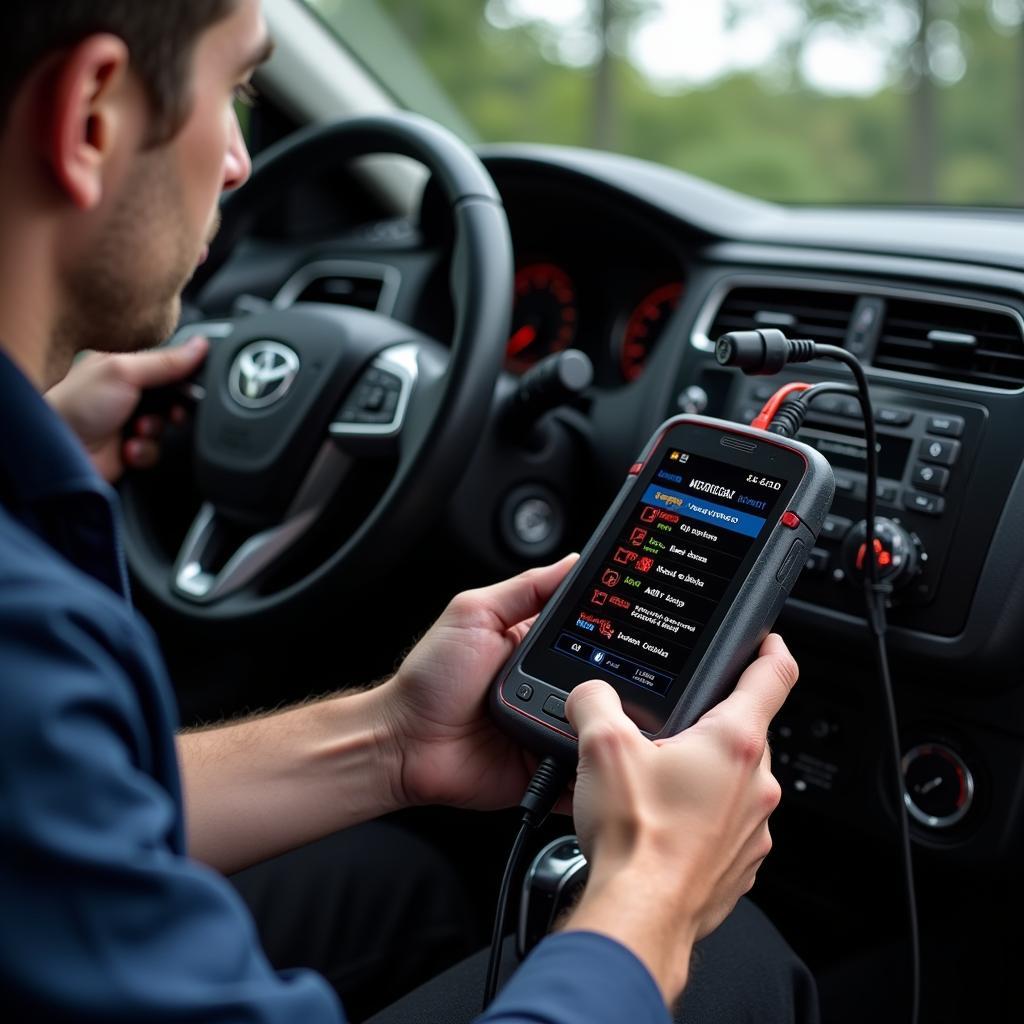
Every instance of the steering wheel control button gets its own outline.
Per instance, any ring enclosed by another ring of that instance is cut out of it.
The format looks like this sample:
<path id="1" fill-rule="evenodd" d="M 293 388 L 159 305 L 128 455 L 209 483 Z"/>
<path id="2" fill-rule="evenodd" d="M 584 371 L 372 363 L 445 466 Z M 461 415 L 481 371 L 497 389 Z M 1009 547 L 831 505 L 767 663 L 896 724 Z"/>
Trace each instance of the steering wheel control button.
<path id="1" fill-rule="evenodd" d="M 781 516 L 780 521 L 783 526 L 789 529 L 796 529 L 800 524 L 799 516 L 795 513 L 787 509 Z"/>
<path id="2" fill-rule="evenodd" d="M 507 495 L 502 504 L 499 520 L 499 526 L 503 541 L 516 555 L 529 558 L 548 555 L 554 552 L 561 543 L 564 534 L 565 516 L 561 500 L 553 491 L 543 485 L 537 484 L 517 487 Z"/>
<path id="3" fill-rule="evenodd" d="M 393 420 L 402 389 L 402 381 L 397 375 L 378 368 L 371 368 L 364 376 L 342 408 L 339 421 L 345 423 L 359 423 L 388 424 Z"/>
<path id="4" fill-rule="evenodd" d="M 926 425 L 927 433 L 954 438 L 961 438 L 966 423 L 962 417 L 949 415 L 933 415 L 928 418 Z"/>
<path id="5" fill-rule="evenodd" d="M 542 708 L 543 712 L 549 716 L 566 722 L 565 701 L 553 695 L 547 697 Z"/>
<path id="6" fill-rule="evenodd" d="M 259 340 L 245 346 L 237 356 L 229 372 L 228 386 L 231 397 L 245 409 L 257 410 L 269 407 L 285 397 L 300 369 L 300 359 L 295 351 L 279 342 L 268 340 Z"/>
<path id="7" fill-rule="evenodd" d="M 949 470 L 941 467 L 920 463 L 915 466 L 912 477 L 913 485 L 923 490 L 942 495 L 946 491 L 950 475 Z"/>
<path id="8" fill-rule="evenodd" d="M 396 346 L 382 353 L 351 389 L 330 427 L 331 434 L 337 437 L 385 437 L 395 434 L 401 425 L 410 393 L 418 374 L 416 346 L 411 344 Z"/>
<path id="9" fill-rule="evenodd" d="M 975 791 L 975 783 L 973 775 L 963 759 L 949 747 L 939 743 L 929 743 L 916 746 L 906 753 L 901 762 L 904 784 L 904 800 L 909 814 L 919 823 L 931 829 L 939 830 L 951 827 L 962 821 L 972 807 Z"/>
<path id="10" fill-rule="evenodd" d="M 960 442 L 955 440 L 943 440 L 931 438 L 924 438 L 921 443 L 919 451 L 920 458 L 925 461 L 946 466 L 952 466 L 958 459 L 961 447 Z"/>
<path id="11" fill-rule="evenodd" d="M 830 541 L 839 541 L 843 539 L 850 528 L 852 524 L 851 520 L 841 516 L 829 514 L 825 518 L 820 534 L 821 538 Z"/>
<path id="12" fill-rule="evenodd" d="M 529 702 L 533 695 L 533 687 L 528 683 L 520 683 L 515 695 L 522 701 Z"/>
<path id="13" fill-rule="evenodd" d="M 904 503 L 906 508 L 926 515 L 935 516 L 941 515 L 944 510 L 944 498 L 915 492 L 907 492 L 904 497 Z"/>

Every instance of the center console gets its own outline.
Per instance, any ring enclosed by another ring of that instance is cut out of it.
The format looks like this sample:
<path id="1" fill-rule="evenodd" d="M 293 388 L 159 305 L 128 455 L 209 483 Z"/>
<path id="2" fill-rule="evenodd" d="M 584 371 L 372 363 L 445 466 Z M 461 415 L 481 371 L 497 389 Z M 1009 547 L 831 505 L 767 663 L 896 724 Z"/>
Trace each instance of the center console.
<path id="1" fill-rule="evenodd" d="M 941 400 L 905 390 L 872 387 L 879 452 L 878 516 L 885 520 L 880 526 L 876 557 L 882 578 L 892 587 L 892 623 L 945 636 L 957 635 L 964 627 L 984 556 L 1002 504 L 974 474 L 986 432 L 988 410 L 979 403 Z M 798 438 L 820 450 L 832 464 L 836 479 L 836 495 L 831 512 L 794 593 L 797 599 L 857 616 L 863 612 L 860 578 L 866 553 L 863 548 L 866 453 L 861 408 L 853 396 L 824 395 L 813 403 Z M 807 372 L 770 378 L 736 378 L 728 398 L 726 416 L 748 424 L 778 387 L 792 380 L 807 379 Z"/>

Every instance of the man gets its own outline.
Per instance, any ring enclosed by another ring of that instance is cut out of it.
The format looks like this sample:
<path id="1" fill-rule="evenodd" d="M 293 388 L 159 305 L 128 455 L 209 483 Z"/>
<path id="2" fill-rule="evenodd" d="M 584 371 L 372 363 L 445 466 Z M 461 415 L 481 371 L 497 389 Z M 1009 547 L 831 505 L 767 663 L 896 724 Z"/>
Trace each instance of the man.
<path id="1" fill-rule="evenodd" d="M 93 468 L 114 479 L 124 463 L 152 463 L 154 424 L 144 422 L 126 447 L 119 438 L 143 388 L 185 377 L 204 356 L 203 342 L 172 352 L 87 358 L 65 379 L 74 356 L 87 348 L 125 354 L 157 344 L 177 322 L 180 293 L 212 236 L 219 193 L 243 184 L 251 170 L 231 102 L 270 50 L 258 0 L 186 0 L 151 5 L 129 0 L 6 0 L 0 22 L 0 437 L 0 950 L 0 992 L 13 1018 L 55 1021 L 341 1021 L 343 1013 L 327 982 L 309 971 L 274 972 L 261 952 L 246 910 L 222 875 L 404 806 L 432 804 L 494 809 L 516 803 L 531 774 L 527 757 L 489 724 L 483 703 L 487 685 L 571 565 L 571 559 L 457 598 L 390 680 L 375 689 L 176 739 L 171 691 L 152 636 L 130 608 L 119 550 L 116 498 Z M 781 639 L 771 636 L 732 696 L 682 736 L 652 744 L 628 721 L 613 690 L 597 681 L 577 688 L 567 706 L 582 752 L 572 810 L 592 867 L 587 892 L 559 934 L 541 944 L 483 1019 L 494 1021 L 661 1021 L 688 981 L 694 944 L 725 920 L 770 848 L 767 820 L 780 795 L 768 765 L 765 732 L 797 676 Z"/>

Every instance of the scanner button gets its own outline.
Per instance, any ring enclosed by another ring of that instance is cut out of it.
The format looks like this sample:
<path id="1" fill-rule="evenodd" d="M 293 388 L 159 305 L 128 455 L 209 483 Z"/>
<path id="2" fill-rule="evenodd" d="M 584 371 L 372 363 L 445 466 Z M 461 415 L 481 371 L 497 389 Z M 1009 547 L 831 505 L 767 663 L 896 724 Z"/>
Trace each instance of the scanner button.
<path id="1" fill-rule="evenodd" d="M 516 692 L 516 696 L 523 701 L 529 701 L 533 695 L 533 687 L 528 683 L 523 682 L 519 686 Z"/>
<path id="2" fill-rule="evenodd" d="M 795 539 L 777 574 L 777 580 L 784 588 L 789 586 L 795 579 L 806 559 L 806 550 L 804 542 L 799 539 Z"/>
<path id="3" fill-rule="evenodd" d="M 547 697 L 543 706 L 544 713 L 559 720 L 566 721 L 565 706 L 565 701 L 552 695 Z"/>
<path id="4" fill-rule="evenodd" d="M 787 510 L 782 514 L 780 522 L 789 529 L 796 529 L 800 524 L 800 519 L 798 515 L 791 511 Z"/>

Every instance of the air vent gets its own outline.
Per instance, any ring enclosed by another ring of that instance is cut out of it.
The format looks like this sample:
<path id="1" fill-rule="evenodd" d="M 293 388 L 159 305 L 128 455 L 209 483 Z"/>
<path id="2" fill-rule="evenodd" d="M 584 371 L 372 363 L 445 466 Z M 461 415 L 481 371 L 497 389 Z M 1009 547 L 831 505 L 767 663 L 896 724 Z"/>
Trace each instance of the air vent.
<path id="1" fill-rule="evenodd" d="M 359 261 L 335 260 L 323 260 L 302 267 L 283 285 L 274 300 L 274 305 L 280 308 L 287 308 L 297 302 L 316 302 L 352 306 L 391 315 L 400 282 L 399 272 L 391 266 Z"/>
<path id="2" fill-rule="evenodd" d="M 726 296 L 712 322 L 708 337 L 712 341 L 730 331 L 773 327 L 783 330 L 790 338 L 808 338 L 823 343 L 842 345 L 857 298 L 856 294 L 812 289 L 752 286 L 734 288 Z"/>
<path id="3" fill-rule="evenodd" d="M 373 311 L 377 309 L 383 284 L 382 280 L 348 275 L 329 275 L 315 278 L 306 285 L 296 298 L 295 302 L 322 302 L 353 306 Z"/>
<path id="4" fill-rule="evenodd" d="M 1024 386 L 1024 340 L 1019 319 L 1009 312 L 988 307 L 954 304 L 914 299 L 892 299 L 887 302 L 887 309 L 873 365 L 878 368 L 1010 390 Z"/>

